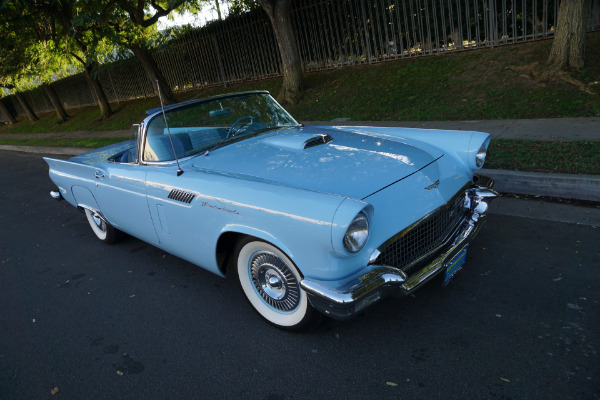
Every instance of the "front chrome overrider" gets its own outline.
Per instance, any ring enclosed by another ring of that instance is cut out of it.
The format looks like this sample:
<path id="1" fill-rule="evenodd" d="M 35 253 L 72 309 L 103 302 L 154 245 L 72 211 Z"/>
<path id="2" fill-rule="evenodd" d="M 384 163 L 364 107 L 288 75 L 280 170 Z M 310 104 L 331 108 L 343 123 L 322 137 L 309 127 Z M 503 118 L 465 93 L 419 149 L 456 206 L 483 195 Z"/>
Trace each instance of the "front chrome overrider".
<path id="1" fill-rule="evenodd" d="M 491 189 L 493 182 L 490 178 L 479 177 L 475 185 L 465 191 L 465 206 L 468 210 L 451 235 L 443 244 L 424 256 L 412 262 L 416 264 L 425 259 L 434 259 L 408 277 L 401 269 L 392 266 L 371 264 L 378 258 L 379 249 L 370 258 L 370 263 L 358 274 L 349 280 L 331 285 L 330 282 L 305 279 L 301 281 L 301 286 L 305 290 L 312 305 L 321 312 L 333 318 L 340 320 L 349 319 L 365 308 L 386 297 L 393 293 L 409 294 L 428 281 L 446 268 L 457 254 L 469 245 L 483 225 L 491 200 L 498 196 L 498 193 Z"/>

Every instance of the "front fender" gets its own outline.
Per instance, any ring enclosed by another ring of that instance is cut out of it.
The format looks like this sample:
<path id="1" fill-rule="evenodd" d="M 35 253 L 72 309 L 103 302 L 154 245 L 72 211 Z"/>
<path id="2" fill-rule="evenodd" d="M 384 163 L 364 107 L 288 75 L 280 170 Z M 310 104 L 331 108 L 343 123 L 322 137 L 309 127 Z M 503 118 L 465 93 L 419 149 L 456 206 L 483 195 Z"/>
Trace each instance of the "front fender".
<path id="1" fill-rule="evenodd" d="M 490 136 L 488 133 L 473 131 L 460 131 L 386 127 L 353 127 L 350 128 L 359 132 L 364 132 L 374 136 L 401 141 L 406 141 L 412 145 L 420 147 L 433 154 L 440 150 L 459 162 L 471 171 L 480 169 L 475 163 L 475 156 L 483 143 L 487 150 L 490 140 Z"/>
<path id="2" fill-rule="evenodd" d="M 237 224 L 228 225 L 221 230 L 221 235 L 229 233 L 234 233 L 249 236 L 255 237 L 259 239 L 269 243 L 279 248 L 283 252 L 287 255 L 291 255 L 292 251 L 289 247 L 278 238 L 269 232 L 249 226 Z"/>

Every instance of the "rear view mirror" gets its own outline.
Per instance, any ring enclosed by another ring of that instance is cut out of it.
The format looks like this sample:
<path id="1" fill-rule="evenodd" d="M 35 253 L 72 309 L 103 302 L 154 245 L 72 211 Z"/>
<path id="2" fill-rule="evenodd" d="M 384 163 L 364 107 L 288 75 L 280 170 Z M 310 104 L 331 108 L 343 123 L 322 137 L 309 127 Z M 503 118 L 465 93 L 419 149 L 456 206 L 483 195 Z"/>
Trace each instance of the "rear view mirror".
<path id="1" fill-rule="evenodd" d="M 209 117 L 213 118 L 216 117 L 226 116 L 231 114 L 232 112 L 231 108 L 227 107 L 219 109 L 209 111 Z"/>

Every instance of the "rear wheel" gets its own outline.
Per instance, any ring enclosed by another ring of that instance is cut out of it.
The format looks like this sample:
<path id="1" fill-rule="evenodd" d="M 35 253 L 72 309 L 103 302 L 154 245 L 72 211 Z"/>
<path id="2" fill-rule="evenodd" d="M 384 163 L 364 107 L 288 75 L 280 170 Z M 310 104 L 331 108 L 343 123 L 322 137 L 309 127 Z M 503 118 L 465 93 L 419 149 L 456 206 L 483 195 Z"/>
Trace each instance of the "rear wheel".
<path id="1" fill-rule="evenodd" d="M 98 239 L 106 243 L 112 244 L 116 241 L 117 237 L 118 231 L 103 218 L 98 212 L 90 210 L 86 208 L 85 213 L 89 224 Z"/>
<path id="2" fill-rule="evenodd" d="M 249 302 L 262 317 L 272 324 L 282 329 L 296 331 L 303 330 L 313 326 L 319 316 L 307 299 L 306 293 L 300 286 L 301 277 L 293 262 L 281 251 L 271 244 L 252 238 L 246 238 L 239 243 L 237 249 L 236 270 L 240 285 Z"/>

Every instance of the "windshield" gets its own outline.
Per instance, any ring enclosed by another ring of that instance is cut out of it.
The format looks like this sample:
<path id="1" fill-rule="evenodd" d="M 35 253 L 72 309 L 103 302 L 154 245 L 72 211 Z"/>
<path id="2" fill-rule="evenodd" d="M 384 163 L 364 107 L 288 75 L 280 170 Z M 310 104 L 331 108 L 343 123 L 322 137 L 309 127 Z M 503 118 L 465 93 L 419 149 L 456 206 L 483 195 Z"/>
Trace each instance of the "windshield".
<path id="1" fill-rule="evenodd" d="M 248 93 L 186 104 L 170 109 L 165 112 L 168 128 L 165 124 L 165 119 L 161 113 L 155 116 L 148 122 L 144 150 L 144 160 L 152 162 L 170 161 L 175 159 L 173 152 L 173 147 L 178 158 L 188 157 L 223 145 L 229 142 L 267 132 L 276 129 L 299 125 L 268 93 Z"/>

